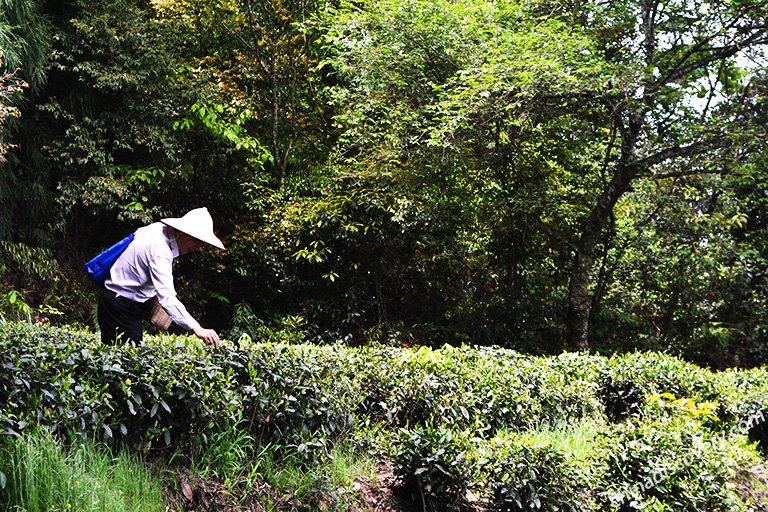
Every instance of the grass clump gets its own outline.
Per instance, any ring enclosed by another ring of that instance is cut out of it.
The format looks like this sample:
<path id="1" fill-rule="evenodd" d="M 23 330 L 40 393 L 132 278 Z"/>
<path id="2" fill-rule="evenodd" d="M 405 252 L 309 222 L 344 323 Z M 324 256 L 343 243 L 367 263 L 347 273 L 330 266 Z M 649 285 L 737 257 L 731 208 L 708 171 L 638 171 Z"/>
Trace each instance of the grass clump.
<path id="1" fill-rule="evenodd" d="M 164 468 L 164 472 L 175 475 L 178 482 L 168 494 L 167 500 L 172 510 L 182 510 L 194 507 L 204 494 L 208 507 L 218 510 L 261 510 L 267 512 L 287 511 L 345 511 L 359 509 L 359 500 L 355 490 L 359 481 L 370 482 L 376 480 L 377 468 L 376 458 L 361 450 L 351 441 L 344 439 L 325 445 L 310 439 L 301 444 L 288 446 L 264 440 L 250 432 L 246 421 L 238 421 L 230 428 L 199 437 L 193 445 L 181 447 Z M 161 458 L 157 464 L 165 464 Z"/>
<path id="2" fill-rule="evenodd" d="M 153 512 L 165 509 L 161 481 L 153 476 L 137 457 L 124 451 L 114 455 L 102 447 L 88 441 L 72 446 L 64 446 L 44 428 L 31 432 L 26 432 L 17 439 L 4 438 L 0 460 L 0 471 L 2 475 L 0 493 L 1 510 L 28 511 L 60 511 L 75 510 L 79 511 L 122 512 L 129 510 L 136 512 Z"/>
<path id="3" fill-rule="evenodd" d="M 553 425 L 544 425 L 536 429 L 521 432 L 517 435 L 531 445 L 537 445 L 550 446 L 556 451 L 564 454 L 574 460 L 581 462 L 587 462 L 594 454 L 601 428 L 601 424 L 593 419 L 584 419 L 570 424 L 560 423 Z"/>

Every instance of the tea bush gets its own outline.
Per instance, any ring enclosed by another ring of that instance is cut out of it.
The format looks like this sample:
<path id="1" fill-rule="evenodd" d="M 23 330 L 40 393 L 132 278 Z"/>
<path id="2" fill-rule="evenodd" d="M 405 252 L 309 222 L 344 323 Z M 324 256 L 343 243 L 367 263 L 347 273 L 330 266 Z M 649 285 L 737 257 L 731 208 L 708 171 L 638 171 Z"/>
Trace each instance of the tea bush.
<path id="1" fill-rule="evenodd" d="M 234 385 L 230 373 L 224 373 L 207 357 L 201 347 L 182 339 L 151 340 L 146 345 L 115 348 L 100 345 L 93 334 L 79 331 L 4 324 L 2 328 L 2 350 L 0 357 L 3 370 L 3 379 L 0 400 L 2 415 L 0 419 L 7 433 L 16 434 L 30 424 L 46 425 L 63 437 L 72 433 L 100 438 L 110 444 L 120 440 L 142 449 L 181 442 L 185 436 L 231 419 L 238 403 L 233 399 Z"/>
<path id="2" fill-rule="evenodd" d="M 695 510 L 740 511 L 746 506 L 729 486 L 735 466 L 757 460 L 747 435 L 762 439 L 759 418 L 768 395 L 768 371 L 761 369 L 713 373 L 664 354 L 632 354 L 613 358 L 571 353 L 550 357 L 528 356 L 504 349 L 447 346 L 442 349 L 293 344 L 272 331 L 262 340 L 225 341 L 220 347 L 205 346 L 193 337 L 147 336 L 142 346 L 104 347 L 93 332 L 0 321 L 0 430 L 12 438 L 36 426 L 46 427 L 64 440 L 82 436 L 166 455 L 203 453 L 207 441 L 234 429 L 265 446 L 286 448 L 308 467 L 329 455 L 339 440 L 389 461 L 399 480 L 419 504 L 435 511 L 458 509 L 466 505 L 470 495 L 479 496 L 489 510 Z M 570 440 L 574 425 L 587 425 L 599 434 L 583 439 L 582 455 L 576 456 L 561 444 L 544 439 L 554 432 Z"/>
<path id="3" fill-rule="evenodd" d="M 716 396 L 717 392 L 711 372 L 665 353 L 657 352 L 634 352 L 610 358 L 610 364 L 605 367 L 603 371 L 606 377 L 610 378 L 615 382 L 632 382 L 639 390 L 647 395 L 667 393 L 680 397 L 684 396 L 702 400 L 710 400 Z"/>
<path id="4" fill-rule="evenodd" d="M 438 424 L 461 429 L 470 427 L 477 428 L 490 435 L 501 428 L 529 428 L 538 424 L 563 422 L 594 414 L 600 406 L 594 395 L 594 385 L 582 379 L 563 375 L 556 366 L 548 367 L 541 359 L 522 355 L 509 350 L 465 347 L 461 349 L 447 346 L 441 350 L 420 349 L 416 350 L 387 348 L 365 349 L 370 361 L 360 368 L 364 396 L 360 402 L 361 414 L 371 419 L 384 421 L 390 426 Z"/>
<path id="5" fill-rule="evenodd" d="M 528 437 L 503 433 L 481 445 L 474 455 L 482 489 L 491 510 L 510 512 L 538 511 L 545 510 L 574 511 L 591 509 L 590 479 L 594 474 L 589 464 L 572 458 L 548 444 Z"/>
<path id="6" fill-rule="evenodd" d="M 615 511 L 650 510 L 701 511 L 735 511 L 748 509 L 729 483 L 738 468 L 753 464 L 758 460 L 753 451 L 721 436 L 709 434 L 689 418 L 667 418 L 650 422 L 629 421 L 612 427 L 603 437 L 602 452 L 606 472 L 598 493 L 600 510 Z"/>
<path id="7" fill-rule="evenodd" d="M 765 366 L 753 369 L 740 371 L 732 370 L 721 372 L 715 375 L 714 382 L 717 392 L 718 412 L 722 429 L 730 429 L 739 433 L 744 434 L 758 423 L 762 423 L 764 418 L 768 420 L 768 412 L 761 414 L 768 398 L 768 370 Z"/>
<path id="8" fill-rule="evenodd" d="M 421 503 L 424 510 L 436 511 L 443 510 L 459 510 L 466 501 L 466 494 L 472 482 L 472 471 L 468 458 L 471 443 L 465 432 L 457 432 L 443 426 L 437 427 L 427 425 L 413 428 L 398 430 L 392 444 L 391 461 L 395 474 L 414 502 Z"/>

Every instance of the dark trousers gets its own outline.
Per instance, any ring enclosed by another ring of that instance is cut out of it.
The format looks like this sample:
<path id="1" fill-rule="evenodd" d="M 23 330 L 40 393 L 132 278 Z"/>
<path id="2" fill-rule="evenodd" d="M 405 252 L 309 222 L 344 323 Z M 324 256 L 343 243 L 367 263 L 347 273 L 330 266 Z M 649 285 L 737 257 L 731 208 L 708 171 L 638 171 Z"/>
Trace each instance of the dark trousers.
<path id="1" fill-rule="evenodd" d="M 109 345 L 115 344 L 117 340 L 141 343 L 143 332 L 142 320 L 145 305 L 120 296 L 106 289 L 101 295 L 98 306 L 98 319 L 102 343 Z"/>

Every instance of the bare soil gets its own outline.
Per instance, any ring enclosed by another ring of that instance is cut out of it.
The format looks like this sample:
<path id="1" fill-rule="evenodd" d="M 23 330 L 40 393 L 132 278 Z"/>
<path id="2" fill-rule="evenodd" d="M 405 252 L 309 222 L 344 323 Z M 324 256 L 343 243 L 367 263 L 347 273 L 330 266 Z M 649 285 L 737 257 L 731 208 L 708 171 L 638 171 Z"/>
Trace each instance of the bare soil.
<path id="1" fill-rule="evenodd" d="M 265 482 L 259 482 L 247 489 L 230 488 L 214 479 L 202 479 L 187 472 L 177 472 L 175 488 L 168 491 L 167 501 L 171 510 L 182 512 L 265 512 L 269 510 L 327 511 L 333 509 L 333 502 L 319 495 L 311 502 L 303 502 L 293 495 L 281 495 Z M 418 500 L 412 499 L 399 484 L 389 468 L 381 467 L 375 479 L 358 478 L 353 485 L 356 504 L 350 508 L 351 512 L 423 512 L 425 506 Z M 768 512 L 768 463 L 741 469 L 735 480 L 736 489 L 745 500 L 751 501 L 754 511 Z M 473 496 L 469 496 L 470 502 L 467 512 L 482 512 L 483 508 Z"/>
<path id="2" fill-rule="evenodd" d="M 757 511 L 768 512 L 768 464 L 760 464 L 748 468 L 744 468 L 736 478 L 736 488 L 745 501 L 749 499 Z"/>
<path id="3" fill-rule="evenodd" d="M 188 472 L 178 472 L 176 476 L 175 489 L 170 489 L 166 498 L 170 509 L 182 512 L 265 512 L 270 509 L 320 511 L 332 509 L 333 503 L 319 496 L 310 503 L 304 503 L 293 495 L 280 495 L 266 482 L 258 482 L 247 490 L 228 487 L 214 479 L 202 479 Z M 422 504 L 409 499 L 398 485 L 392 471 L 382 468 L 374 480 L 358 478 L 353 485 L 356 504 L 351 508 L 351 512 L 419 512 L 423 510 Z"/>

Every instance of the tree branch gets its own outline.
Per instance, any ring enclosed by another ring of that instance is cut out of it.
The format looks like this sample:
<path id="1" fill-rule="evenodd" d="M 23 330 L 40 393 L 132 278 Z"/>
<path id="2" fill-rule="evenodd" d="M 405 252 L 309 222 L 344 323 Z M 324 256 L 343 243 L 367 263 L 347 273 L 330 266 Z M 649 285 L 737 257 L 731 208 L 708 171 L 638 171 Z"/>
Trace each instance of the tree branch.
<path id="1" fill-rule="evenodd" d="M 634 164 L 638 168 L 646 170 L 665 161 L 681 157 L 698 155 L 714 149 L 721 149 L 731 146 L 731 142 L 726 139 L 709 139 L 701 141 L 695 142 L 686 146 L 674 146 L 665 148 L 645 158 L 636 161 Z"/>
<path id="2" fill-rule="evenodd" d="M 576 252 L 578 251 L 578 247 L 575 242 L 574 242 L 564 235 L 546 224 L 538 220 L 533 220 L 529 219 L 527 213 L 525 216 L 525 225 L 532 227 L 542 232 Z"/>
<path id="3" fill-rule="evenodd" d="M 707 171 L 695 170 L 683 171 L 671 172 L 662 174 L 658 174 L 650 173 L 641 175 L 642 177 L 646 177 L 654 179 L 662 179 L 678 177 L 682 177 L 698 175 L 704 174 L 711 175 L 725 175 L 730 174 L 730 169 L 724 169 L 722 170 L 715 170 Z"/>
<path id="4" fill-rule="evenodd" d="M 744 20 L 746 16 L 755 5 L 748 6 L 727 25 L 721 29 L 718 33 L 709 35 L 690 47 L 677 61 L 675 65 L 662 77 L 651 85 L 651 89 L 657 89 L 662 85 L 676 80 L 694 69 L 702 67 L 714 61 L 723 59 L 734 55 L 745 48 L 758 44 L 763 44 L 768 41 L 766 33 L 767 25 L 754 25 L 749 27 L 739 28 L 739 32 L 752 32 L 749 36 L 737 41 L 733 41 L 728 45 L 709 49 L 710 54 L 702 58 L 686 63 L 693 55 L 701 51 L 719 35 L 723 34 L 737 27 L 740 22 Z"/>

